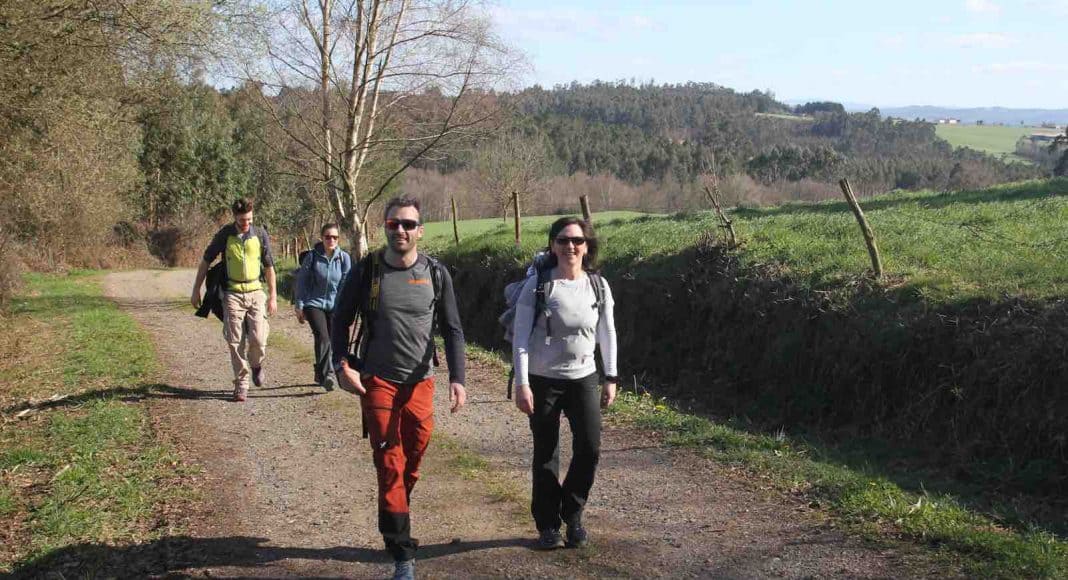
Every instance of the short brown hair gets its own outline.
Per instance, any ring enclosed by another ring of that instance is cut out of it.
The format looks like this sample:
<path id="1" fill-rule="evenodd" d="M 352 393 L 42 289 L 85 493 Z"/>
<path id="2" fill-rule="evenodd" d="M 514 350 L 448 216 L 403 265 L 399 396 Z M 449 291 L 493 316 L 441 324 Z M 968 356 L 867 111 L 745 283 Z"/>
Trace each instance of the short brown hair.
<path id="1" fill-rule="evenodd" d="M 330 229 L 336 229 L 340 232 L 340 228 L 338 224 L 333 222 L 329 222 L 322 225 L 320 232 L 320 236 L 324 235 Z"/>
<path id="2" fill-rule="evenodd" d="M 254 203 L 251 199 L 245 198 L 239 198 L 233 202 L 231 207 L 233 215 L 238 215 L 252 212 L 254 208 Z"/>
<path id="3" fill-rule="evenodd" d="M 383 215 L 384 220 L 391 210 L 395 208 L 408 207 L 414 207 L 421 215 L 421 209 L 419 200 L 417 198 L 406 196 L 399 196 L 391 199 L 386 203 Z"/>

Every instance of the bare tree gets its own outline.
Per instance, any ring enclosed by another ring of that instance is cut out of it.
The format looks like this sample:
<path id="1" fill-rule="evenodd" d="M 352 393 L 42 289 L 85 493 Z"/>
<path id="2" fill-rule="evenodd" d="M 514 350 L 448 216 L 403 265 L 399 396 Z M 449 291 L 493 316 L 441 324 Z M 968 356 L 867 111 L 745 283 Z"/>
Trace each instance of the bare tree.
<path id="1" fill-rule="evenodd" d="M 520 202 L 524 205 L 544 192 L 547 181 L 552 172 L 549 148 L 543 136 L 528 137 L 516 131 L 507 131 L 481 147 L 477 153 L 473 164 L 477 177 L 476 187 L 482 199 L 492 200 L 499 215 L 507 219 L 507 213 L 513 199 L 513 193 L 518 194 Z"/>
<path id="2" fill-rule="evenodd" d="M 492 92 L 519 60 L 494 35 L 480 4 L 469 0 L 290 0 L 273 16 L 276 27 L 265 41 L 266 56 L 260 69 L 247 72 L 295 98 L 264 96 L 265 102 L 291 142 L 286 152 L 295 172 L 320 187 L 338 221 L 355 242 L 354 250 L 362 256 L 367 250 L 367 222 L 369 210 L 409 166 L 452 143 L 475 136 L 497 116 L 496 100 Z"/>

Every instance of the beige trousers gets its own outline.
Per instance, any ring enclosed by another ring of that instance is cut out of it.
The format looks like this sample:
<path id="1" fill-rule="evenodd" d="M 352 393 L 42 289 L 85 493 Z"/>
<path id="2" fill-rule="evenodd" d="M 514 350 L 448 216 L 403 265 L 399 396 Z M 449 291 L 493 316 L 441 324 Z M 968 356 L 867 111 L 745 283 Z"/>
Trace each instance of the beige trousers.
<path id="1" fill-rule="evenodd" d="M 225 293 L 223 333 L 227 343 L 234 375 L 234 387 L 243 391 L 248 389 L 250 376 L 250 368 L 262 367 L 265 357 L 269 327 L 266 315 L 266 296 L 261 290 L 244 293 L 230 292 Z M 247 343 L 247 359 L 244 347 Z"/>

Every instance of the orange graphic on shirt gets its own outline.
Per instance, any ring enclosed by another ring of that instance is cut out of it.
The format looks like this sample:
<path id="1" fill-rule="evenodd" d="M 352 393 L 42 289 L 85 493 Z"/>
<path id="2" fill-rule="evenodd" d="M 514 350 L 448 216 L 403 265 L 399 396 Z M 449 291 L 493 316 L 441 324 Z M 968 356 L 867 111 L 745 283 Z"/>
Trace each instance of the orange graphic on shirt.
<path id="1" fill-rule="evenodd" d="M 409 279 L 408 282 L 409 284 L 422 285 L 426 285 L 430 283 L 430 279 Z"/>

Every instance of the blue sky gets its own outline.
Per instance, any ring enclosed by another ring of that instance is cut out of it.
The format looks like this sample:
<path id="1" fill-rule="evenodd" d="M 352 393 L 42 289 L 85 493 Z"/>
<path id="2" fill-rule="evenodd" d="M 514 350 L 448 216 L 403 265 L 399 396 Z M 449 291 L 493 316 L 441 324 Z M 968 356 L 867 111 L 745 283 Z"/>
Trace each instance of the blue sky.
<path id="1" fill-rule="evenodd" d="M 660 82 L 708 81 L 740 90 L 771 89 L 780 100 L 823 99 L 882 106 L 927 105 L 967 107 L 1068 108 L 1068 0 L 944 0 L 881 2 L 829 0 L 789 1 L 782 0 L 640 1 L 501 0 L 490 9 L 503 38 L 526 53 L 533 68 L 521 84 L 550 86 L 573 81 L 633 79 Z"/>

